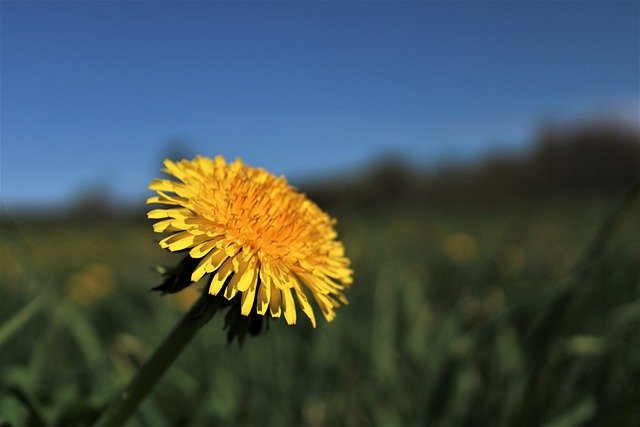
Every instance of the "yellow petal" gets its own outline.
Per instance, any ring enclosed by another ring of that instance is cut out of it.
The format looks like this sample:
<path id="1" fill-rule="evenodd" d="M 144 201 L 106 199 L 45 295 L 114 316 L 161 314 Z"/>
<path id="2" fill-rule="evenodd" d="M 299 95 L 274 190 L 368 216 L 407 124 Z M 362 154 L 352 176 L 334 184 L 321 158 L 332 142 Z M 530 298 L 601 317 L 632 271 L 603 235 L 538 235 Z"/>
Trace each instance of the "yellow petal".
<path id="1" fill-rule="evenodd" d="M 147 199 L 147 204 L 157 204 L 178 205 L 185 206 L 189 203 L 189 199 L 186 199 L 181 197 L 177 197 L 170 195 L 166 192 L 162 191 L 157 191 L 158 196 L 151 197 Z"/>
<path id="2" fill-rule="evenodd" d="M 209 239 L 209 237 L 205 235 L 195 235 L 189 232 L 182 232 L 173 235 L 167 238 L 160 241 L 160 246 L 164 248 L 169 248 L 170 251 L 179 251 L 198 244 L 204 241 Z"/>
<path id="3" fill-rule="evenodd" d="M 166 179 L 154 179 L 149 185 L 148 189 L 160 192 L 160 191 L 175 192 L 178 186 L 183 185 L 178 182 Z"/>
<path id="4" fill-rule="evenodd" d="M 191 279 L 194 283 L 201 279 L 204 274 L 212 272 L 220 268 L 224 261 L 228 258 L 224 252 L 220 251 L 212 250 L 203 259 L 198 265 L 192 274 Z"/>
<path id="5" fill-rule="evenodd" d="M 173 209 L 153 209 L 146 214 L 149 219 L 158 219 L 169 218 L 180 219 L 189 217 L 194 214 L 188 209 L 184 208 L 175 208 Z"/>
<path id="6" fill-rule="evenodd" d="M 204 218 L 192 217 L 188 217 L 186 218 L 173 220 L 172 225 L 181 229 L 187 230 L 192 228 L 197 228 L 195 226 L 212 226 L 211 221 Z M 198 229 L 202 227 L 197 227 Z"/>
<path id="7" fill-rule="evenodd" d="M 228 292 L 231 294 L 230 288 L 235 289 L 234 294 L 239 290 L 238 287 L 239 282 L 244 278 L 247 270 L 248 264 L 246 261 L 245 262 L 239 254 L 232 259 L 234 272 L 234 276 L 231 279 L 227 288 Z"/>
<path id="8" fill-rule="evenodd" d="M 174 243 L 181 240 L 185 238 L 193 237 L 194 236 L 190 233 L 185 231 L 179 233 L 173 234 L 161 240 L 159 243 L 162 248 L 168 248 L 170 244 Z"/>
<path id="9" fill-rule="evenodd" d="M 172 175 L 180 179 L 182 179 L 184 176 L 183 170 L 177 166 L 174 162 L 167 158 L 164 162 L 165 168 L 166 166 L 166 171 Z"/>
<path id="10" fill-rule="evenodd" d="M 186 249 L 192 247 L 201 243 L 211 238 L 206 235 L 196 235 L 192 237 L 184 239 L 178 242 L 172 244 L 168 247 L 172 251 L 178 251 Z"/>
<path id="11" fill-rule="evenodd" d="M 335 312 L 330 298 L 322 294 L 313 294 L 313 295 L 321 309 L 326 320 L 330 322 L 335 318 Z"/>
<path id="12" fill-rule="evenodd" d="M 348 305 L 349 303 L 348 298 L 347 300 L 346 296 L 341 293 L 337 294 L 338 298 L 344 305 Z"/>
<path id="13" fill-rule="evenodd" d="M 268 275 L 264 274 L 264 270 L 261 266 L 259 273 L 260 281 L 258 296 L 258 300 L 257 313 L 261 315 L 265 314 L 270 301 L 271 291 L 271 282 Z"/>
<path id="14" fill-rule="evenodd" d="M 167 219 L 155 223 L 153 226 L 154 232 L 162 233 L 163 232 L 168 232 L 179 231 L 181 230 L 176 228 L 171 225 L 173 219 Z"/>
<path id="15" fill-rule="evenodd" d="M 224 293 L 224 297 L 230 300 L 236 295 L 238 291 L 237 287 L 235 283 L 232 283 L 234 278 L 238 275 L 236 274 L 235 274 L 227 286 Z"/>
<path id="16" fill-rule="evenodd" d="M 326 294 L 331 292 L 331 288 L 320 278 L 314 275 L 310 274 L 301 273 L 300 277 L 304 284 L 315 293 L 319 293 Z"/>
<path id="17" fill-rule="evenodd" d="M 172 209 L 153 209 L 147 213 L 147 217 L 150 219 L 161 219 L 169 217 L 169 213 Z"/>
<path id="18" fill-rule="evenodd" d="M 271 315 L 275 318 L 279 318 L 281 314 L 282 309 L 281 304 L 281 291 L 275 286 L 271 286 L 271 297 L 269 307 Z"/>
<path id="19" fill-rule="evenodd" d="M 212 278 L 209 289 L 209 294 L 216 295 L 220 292 L 224 283 L 233 270 L 232 264 L 232 260 L 228 257 L 221 266 L 217 272 Z"/>
<path id="20" fill-rule="evenodd" d="M 208 174 L 213 170 L 213 162 L 208 158 L 201 156 L 197 156 L 194 161 L 203 173 Z"/>
<path id="21" fill-rule="evenodd" d="M 192 248 L 189 254 L 193 258 L 201 258 L 210 252 L 215 246 L 217 240 L 208 240 Z"/>
<path id="22" fill-rule="evenodd" d="M 297 299 L 301 306 L 303 311 L 309 318 L 313 327 L 316 328 L 316 321 L 314 312 L 306 296 L 303 292 L 299 285 L 293 287 L 295 288 Z"/>
<path id="23" fill-rule="evenodd" d="M 243 293 L 241 301 L 241 314 L 247 316 L 250 314 L 255 299 L 257 279 L 257 274 L 255 274 L 256 280 L 252 280 L 250 287 Z"/>
<path id="24" fill-rule="evenodd" d="M 215 250 L 215 255 L 211 258 L 211 263 L 206 266 L 206 270 L 209 274 L 210 273 L 220 268 L 222 268 L 221 267 L 228 257 L 226 255 L 223 251 Z"/>
<path id="25" fill-rule="evenodd" d="M 209 252 L 199 263 L 192 273 L 191 278 L 192 282 L 196 282 L 200 280 L 206 273 L 206 266 L 210 263 L 211 259 L 215 254 L 215 252 Z"/>
<path id="26" fill-rule="evenodd" d="M 282 290 L 283 300 L 283 306 L 284 316 L 287 324 L 292 325 L 296 323 L 296 316 L 297 318 L 296 312 L 295 305 L 291 291 L 291 289 Z"/>
<path id="27" fill-rule="evenodd" d="M 282 270 L 275 266 L 273 266 L 271 270 L 270 276 L 274 285 L 279 289 L 283 290 L 291 288 L 292 286 L 287 280 L 285 274 L 283 274 Z"/>
<path id="28" fill-rule="evenodd" d="M 243 292 L 256 284 L 258 277 L 258 273 L 255 259 L 251 258 L 247 263 L 244 271 L 238 281 L 237 286 L 239 291 Z M 240 272 L 237 273 L 240 274 Z"/>
<path id="29" fill-rule="evenodd" d="M 178 205 L 181 203 L 180 202 L 172 200 L 168 198 L 159 196 L 155 196 L 148 198 L 146 202 L 148 204 L 159 204 L 174 205 Z"/>

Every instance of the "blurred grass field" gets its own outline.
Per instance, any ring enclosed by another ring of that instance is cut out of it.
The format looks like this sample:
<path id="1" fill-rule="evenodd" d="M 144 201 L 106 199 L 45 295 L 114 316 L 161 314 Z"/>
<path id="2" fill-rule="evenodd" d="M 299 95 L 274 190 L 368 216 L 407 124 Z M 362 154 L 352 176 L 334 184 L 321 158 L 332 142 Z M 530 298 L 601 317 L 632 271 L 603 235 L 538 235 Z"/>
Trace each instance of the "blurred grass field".
<path id="1" fill-rule="evenodd" d="M 621 196 L 584 195 L 573 197 L 538 197 L 490 203 L 395 204 L 384 209 L 336 207 L 331 213 L 338 218 L 338 229 L 355 269 L 355 283 L 347 292 L 351 305 L 340 309 L 334 323 L 320 322 L 315 331 L 307 321 L 290 328 L 282 322 L 270 322 L 269 332 L 238 345 L 227 346 L 219 316 L 202 329 L 135 414 L 130 426 L 285 425 L 330 426 L 483 425 L 616 426 L 640 424 L 640 203 L 637 198 L 620 210 Z M 190 305 L 197 293 L 190 289 L 170 297 L 148 292 L 161 281 L 153 266 L 175 264 L 180 256 L 162 252 L 143 212 L 138 218 L 32 220 L 4 215 L 1 242 L 1 316 L 0 343 L 1 371 L 0 425 L 89 425 L 106 403 L 117 393 Z"/>

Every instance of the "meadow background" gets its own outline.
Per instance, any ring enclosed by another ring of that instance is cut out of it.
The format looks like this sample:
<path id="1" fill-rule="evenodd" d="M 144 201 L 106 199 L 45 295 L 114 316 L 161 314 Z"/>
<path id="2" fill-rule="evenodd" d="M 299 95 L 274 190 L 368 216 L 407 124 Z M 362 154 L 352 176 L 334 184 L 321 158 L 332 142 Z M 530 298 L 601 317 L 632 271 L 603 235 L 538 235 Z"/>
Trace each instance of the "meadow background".
<path id="1" fill-rule="evenodd" d="M 450 166 L 431 173 L 411 169 L 395 158 L 374 165 L 337 185 L 310 183 L 307 191 L 338 219 L 338 228 L 355 270 L 355 284 L 347 292 L 351 305 L 341 308 L 333 324 L 320 323 L 316 331 L 304 320 L 294 327 L 271 321 L 268 333 L 247 339 L 242 347 L 226 344 L 221 316 L 215 317 L 201 331 L 139 409 L 130 425 L 144 426 L 201 425 L 553 425 L 637 425 L 640 421 L 640 189 L 640 144 L 638 132 L 595 126 L 550 132 L 526 156 L 516 159 L 488 159 L 480 164 Z M 199 294 L 196 285 L 169 297 L 149 292 L 162 279 L 151 267 L 178 263 L 177 256 L 160 251 L 142 205 L 125 210 L 96 202 L 97 196 L 52 218 L 41 213 L 3 214 L 1 277 L 2 291 L 0 420 L 5 425 L 88 425 L 126 382 Z M 496 165 L 501 165 L 497 180 L 491 178 Z"/>
<path id="2" fill-rule="evenodd" d="M 640 4 L 636 1 L 580 2 L 1 2 L 0 7 L 0 200 L 0 426 L 90 426 L 195 301 L 197 285 L 169 297 L 149 291 L 162 282 L 154 266 L 174 266 L 181 257 L 161 250 L 146 214 L 147 184 L 160 174 L 161 160 L 221 155 L 282 175 L 337 219 L 337 228 L 353 265 L 356 279 L 332 324 L 320 319 L 315 330 L 302 317 L 294 328 L 273 320 L 267 333 L 227 346 L 222 315 L 205 325 L 131 418 L 130 427 L 197 426 L 639 426 L 640 418 Z"/>

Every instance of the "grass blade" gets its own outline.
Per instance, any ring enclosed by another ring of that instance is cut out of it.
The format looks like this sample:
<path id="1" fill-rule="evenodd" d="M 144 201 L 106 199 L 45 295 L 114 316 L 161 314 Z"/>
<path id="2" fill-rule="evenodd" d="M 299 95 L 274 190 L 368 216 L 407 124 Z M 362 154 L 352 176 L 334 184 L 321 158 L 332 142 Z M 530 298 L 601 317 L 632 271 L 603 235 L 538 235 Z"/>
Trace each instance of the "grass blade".
<path id="1" fill-rule="evenodd" d="M 0 326 L 0 348 L 45 306 L 45 299 L 41 296 L 33 300 L 19 311 L 12 317 L 1 325 Z"/>

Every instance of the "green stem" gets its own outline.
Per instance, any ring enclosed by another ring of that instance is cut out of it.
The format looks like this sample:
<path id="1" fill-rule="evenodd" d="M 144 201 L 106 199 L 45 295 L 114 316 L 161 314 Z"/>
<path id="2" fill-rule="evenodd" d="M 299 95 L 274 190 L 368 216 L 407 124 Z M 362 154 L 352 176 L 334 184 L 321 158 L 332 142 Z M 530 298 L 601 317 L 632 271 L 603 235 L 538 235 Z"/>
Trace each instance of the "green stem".
<path id="1" fill-rule="evenodd" d="M 200 328 L 210 320 L 217 310 L 217 304 L 213 298 L 205 292 L 179 323 L 175 327 L 140 369 L 136 375 L 125 389 L 112 403 L 97 421 L 94 427 L 110 427 L 123 425 L 159 379 L 170 366 Z"/>
<path id="2" fill-rule="evenodd" d="M 33 300 L 7 321 L 0 326 L 0 348 L 6 342 L 45 306 L 46 299 L 42 296 L 40 296 Z"/>

